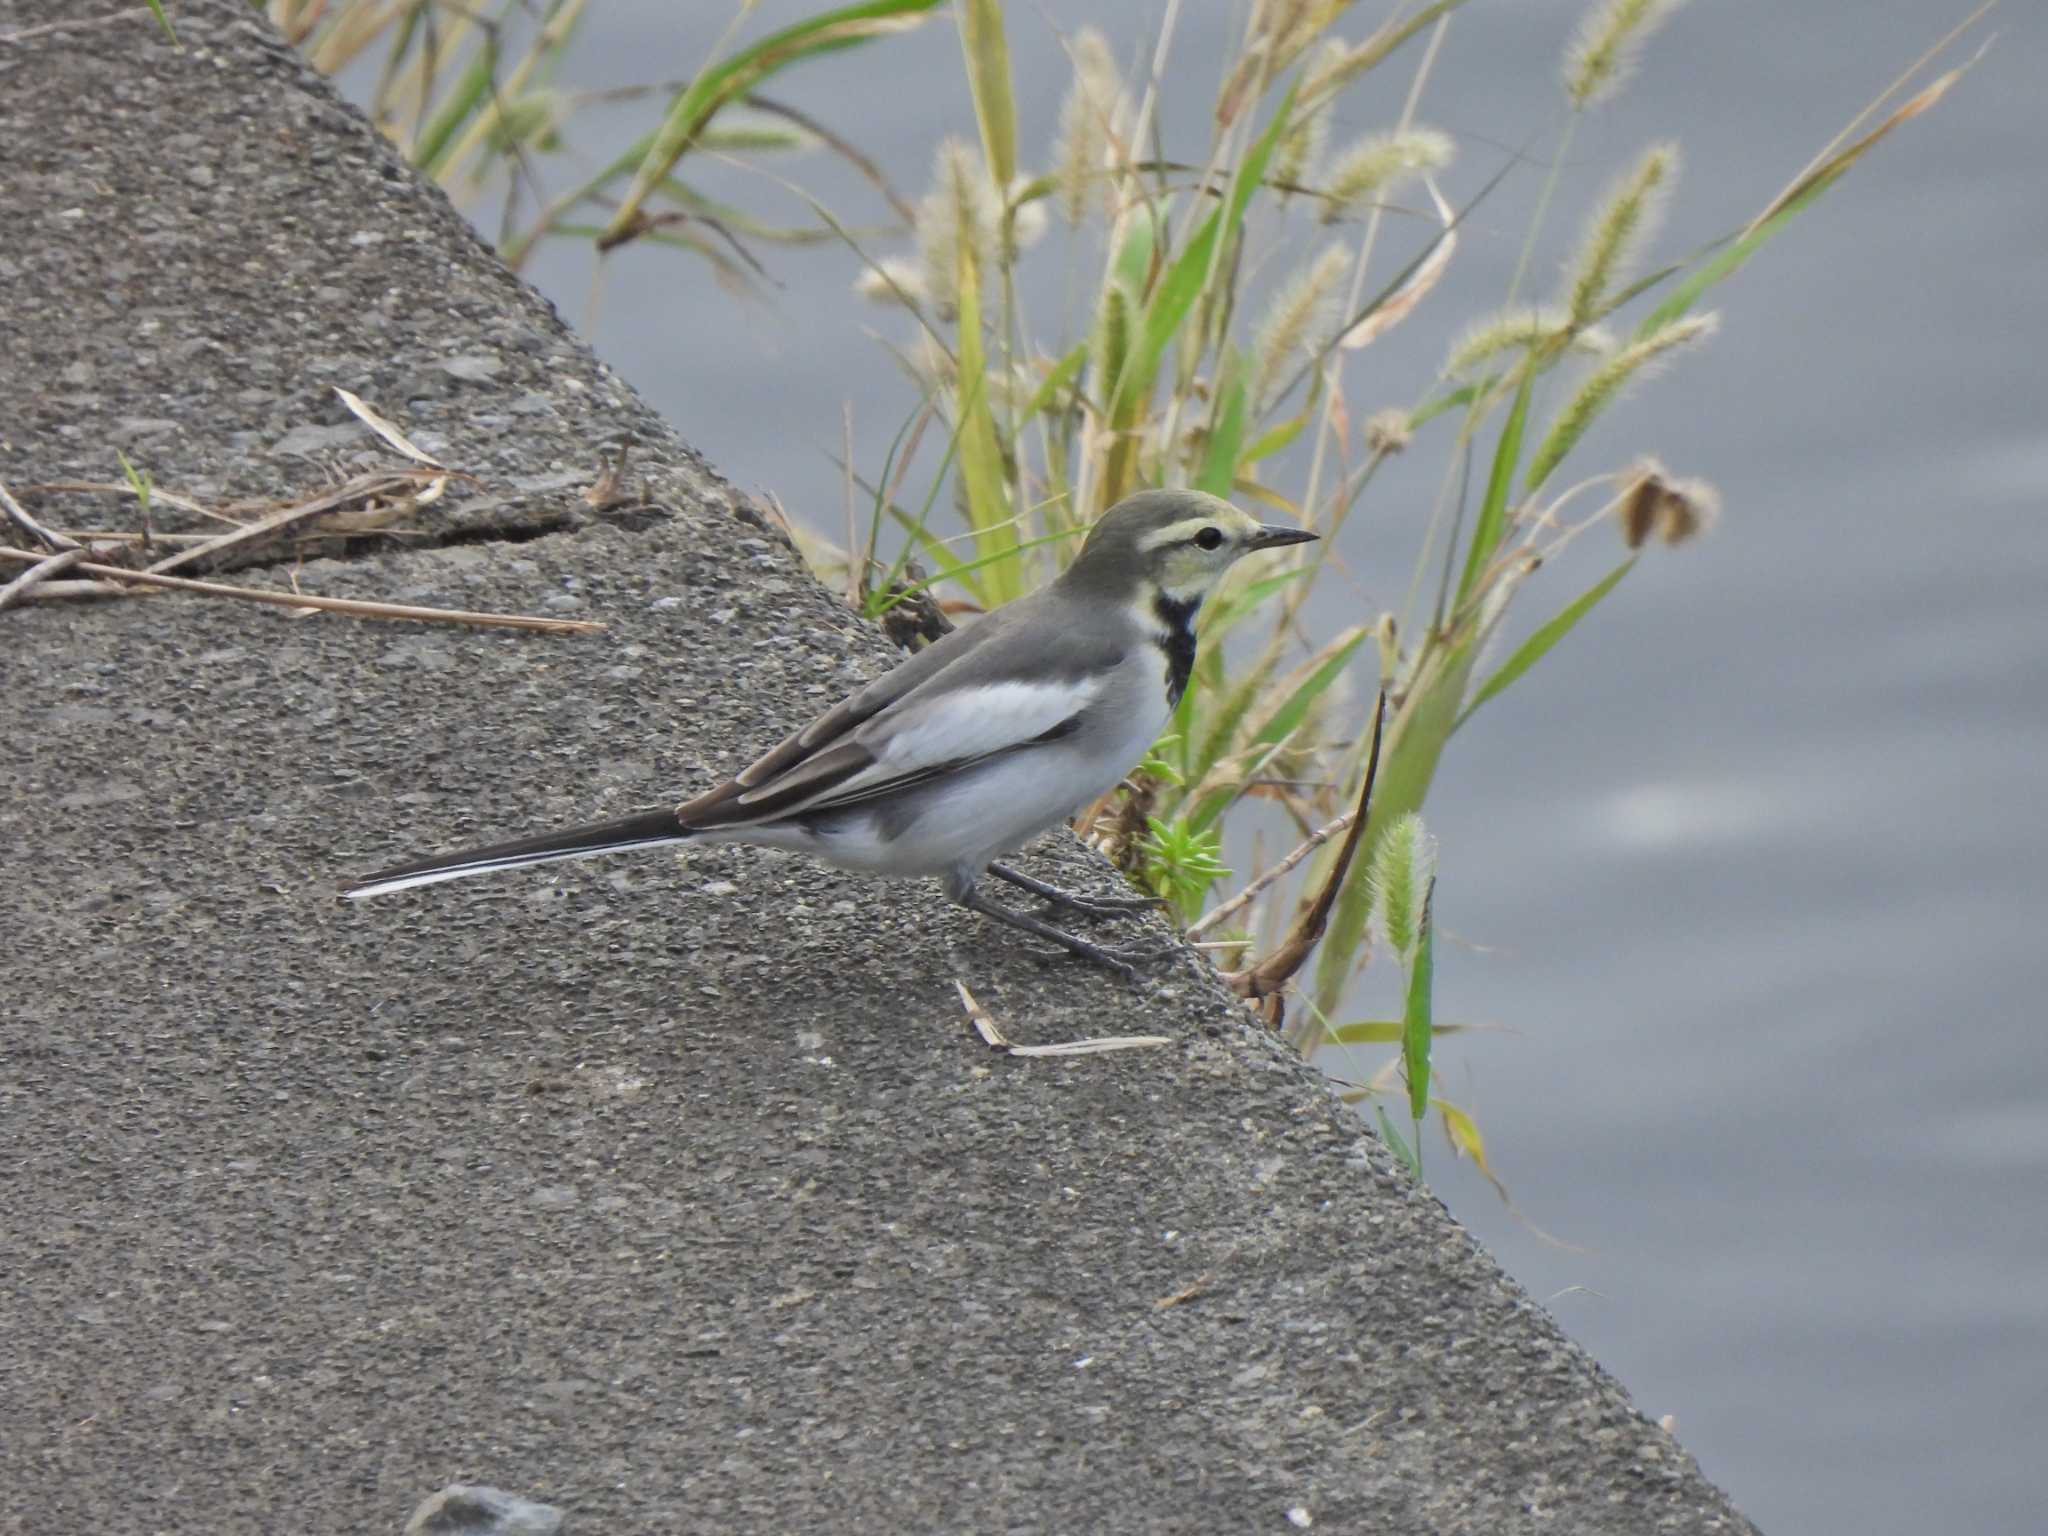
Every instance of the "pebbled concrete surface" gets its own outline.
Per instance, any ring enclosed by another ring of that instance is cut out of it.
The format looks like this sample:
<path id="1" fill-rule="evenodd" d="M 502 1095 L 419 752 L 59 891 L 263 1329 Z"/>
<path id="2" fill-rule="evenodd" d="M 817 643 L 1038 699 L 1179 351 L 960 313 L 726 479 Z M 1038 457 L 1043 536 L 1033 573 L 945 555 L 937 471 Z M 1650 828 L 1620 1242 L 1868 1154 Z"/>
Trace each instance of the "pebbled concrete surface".
<path id="1" fill-rule="evenodd" d="M 589 1530 L 1292 1531 L 1748 1531 L 1747 1522 L 1288 1055 L 1192 969 L 1154 998 L 1026 953 L 921 887 L 872 887 L 781 856 L 722 850 L 598 863 L 344 906 L 333 881 L 414 849 L 659 803 L 724 770 L 888 661 L 886 646 L 813 585 L 786 548 L 235 0 L 181 7 L 181 54 L 145 19 L 10 38 L 118 7 L 1 0 L 0 479 L 115 478 L 117 446 L 175 491 L 279 495 L 312 489 L 354 459 L 328 386 L 350 387 L 488 485 L 426 526 L 471 542 L 304 564 L 296 579 L 324 593 L 598 616 L 606 632 L 573 639 L 344 620 L 177 597 L 36 606 L 0 616 L 0 924 L 0 1531 L 395 1532 L 423 1494 L 455 1480 L 517 1488 Z M 950 983 L 960 976 L 1020 1039 L 1144 1029 L 1175 1036 L 1171 1050 L 1055 1063 L 994 1059 L 969 1042 Z M 608 525 L 576 499 L 600 452 L 631 437 L 653 509 Z M 49 520 L 113 517 L 108 498 L 34 497 Z M 1055 839 L 1037 867 L 1091 879 L 1083 853 Z"/>

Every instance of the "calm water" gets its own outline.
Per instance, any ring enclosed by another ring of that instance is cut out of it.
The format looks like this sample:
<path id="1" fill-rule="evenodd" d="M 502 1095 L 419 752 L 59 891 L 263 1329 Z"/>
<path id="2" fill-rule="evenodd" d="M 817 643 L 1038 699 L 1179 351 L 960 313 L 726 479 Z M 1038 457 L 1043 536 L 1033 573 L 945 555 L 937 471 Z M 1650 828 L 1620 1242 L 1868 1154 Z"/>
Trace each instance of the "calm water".
<path id="1" fill-rule="evenodd" d="M 2039 1532 L 2040 1444 L 2048 1387 L 2048 1055 L 2037 1042 L 2048 973 L 2043 871 L 2048 865 L 2048 427 L 2042 401 L 2048 211 L 2038 164 L 2048 130 L 2039 10 L 2009 5 L 1995 49 L 1933 116 L 1909 125 L 1722 293 L 1724 334 L 1612 415 L 1573 463 L 1601 468 L 1643 448 L 1719 483 L 1728 516 L 1705 544 L 1650 558 L 1579 637 L 1459 738 L 1428 807 L 1443 850 L 1440 920 L 1463 941 L 1439 957 L 1440 1015 L 1506 1026 L 1448 1048 L 1449 1081 L 1479 1116 L 1527 1224 L 1435 1146 L 1431 1174 L 1456 1211 L 1654 1415 L 1670 1413 L 1704 1465 L 1765 1528 L 1786 1532 Z M 557 247 L 533 274 L 614 364 L 729 475 L 836 529 L 840 404 L 855 399 L 860 460 L 873 469 L 911 397 L 864 327 L 902 337 L 900 318 L 853 303 L 847 254 L 764 251 L 780 290 L 735 300 L 686 258 L 632 249 L 593 286 L 588 253 Z M 1561 241 L 1592 191 L 1654 136 L 1678 136 L 1688 164 L 1663 251 L 1677 254 L 1745 219 L 1963 9 L 1944 0 L 1734 1 L 1685 9 L 1653 48 L 1638 84 L 1579 134 L 1556 230 Z M 1476 0 L 1453 29 L 1421 115 L 1462 144 L 1446 190 L 1460 200 L 1557 113 L 1552 60 L 1579 5 Z M 915 197 L 940 131 L 973 132 L 954 36 L 944 24 L 786 77 L 775 89 L 866 146 Z M 1526 171 L 1473 222 L 1453 273 L 1413 321 L 1355 361 L 1347 385 L 1359 409 L 1412 400 L 1459 323 L 1500 299 L 1540 173 Z M 597 7 L 564 84 L 613 85 L 686 74 L 726 24 L 730 6 L 623 0 Z M 1316 616 L 1331 627 L 1398 598 L 1442 451 L 1428 446 L 1377 486 L 1344 541 L 1358 583 Z M 1099 7 L 1047 0 L 1011 8 L 1026 158 L 1041 161 L 1067 71 L 1047 20 L 1069 27 Z M 1186 0 L 1168 151 L 1198 157 L 1205 107 L 1244 7 Z M 777 163 L 852 219 L 881 211 L 823 156 Z M 1406 68 L 1351 101 L 1337 138 L 1391 122 Z M 713 172 L 708 186 L 793 223 L 803 210 L 769 181 Z M 579 131 L 594 157 L 645 123 L 626 111 Z M 1119 47 L 1153 34 L 1152 4 L 1130 7 Z M 747 36 L 803 13 L 787 1 L 762 5 Z M 1589 580 L 1602 548 L 1547 599 Z"/>

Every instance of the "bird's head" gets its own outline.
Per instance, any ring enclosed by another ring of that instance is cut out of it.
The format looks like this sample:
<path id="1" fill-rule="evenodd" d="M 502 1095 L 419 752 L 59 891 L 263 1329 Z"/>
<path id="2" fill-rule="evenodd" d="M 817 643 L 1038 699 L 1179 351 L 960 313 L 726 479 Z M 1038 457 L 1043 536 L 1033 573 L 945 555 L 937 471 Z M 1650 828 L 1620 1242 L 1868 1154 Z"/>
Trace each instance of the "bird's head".
<path id="1" fill-rule="evenodd" d="M 1318 535 L 1296 527 L 1262 524 L 1219 497 L 1192 490 L 1149 490 L 1118 501 L 1093 527 L 1066 577 L 1071 583 L 1100 593 L 1146 603 L 1156 597 L 1191 607 L 1200 604 L 1237 560 L 1253 552 L 1317 539 Z"/>

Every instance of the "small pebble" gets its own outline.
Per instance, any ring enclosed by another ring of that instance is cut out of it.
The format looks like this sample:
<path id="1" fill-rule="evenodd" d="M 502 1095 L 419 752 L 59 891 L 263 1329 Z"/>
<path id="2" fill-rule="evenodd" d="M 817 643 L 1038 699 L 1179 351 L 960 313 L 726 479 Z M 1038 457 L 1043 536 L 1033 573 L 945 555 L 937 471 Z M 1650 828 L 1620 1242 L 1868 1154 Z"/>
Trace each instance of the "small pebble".
<path id="1" fill-rule="evenodd" d="M 491 1486 L 454 1484 L 431 1495 L 419 1505 L 405 1527 L 403 1536 L 553 1536 L 561 1530 L 564 1516 L 559 1508 L 527 1500 Z"/>

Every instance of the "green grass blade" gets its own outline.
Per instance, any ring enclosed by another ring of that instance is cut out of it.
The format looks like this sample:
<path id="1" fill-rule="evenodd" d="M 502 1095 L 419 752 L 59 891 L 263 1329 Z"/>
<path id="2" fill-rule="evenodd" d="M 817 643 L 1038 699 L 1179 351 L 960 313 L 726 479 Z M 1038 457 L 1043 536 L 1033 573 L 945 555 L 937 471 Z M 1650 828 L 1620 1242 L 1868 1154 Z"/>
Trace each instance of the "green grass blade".
<path id="1" fill-rule="evenodd" d="M 430 178 L 439 177 L 457 132 L 489 101 L 498 58 L 497 40 L 494 31 L 486 30 L 463 75 L 436 109 L 410 151 L 415 167 Z"/>
<path id="2" fill-rule="evenodd" d="M 1463 699 L 1474 662 L 1475 645 L 1470 639 L 1441 649 L 1423 665 L 1397 719 L 1391 724 L 1360 852 L 1337 899 L 1317 958 L 1313 997 L 1325 1012 L 1335 1015 L 1352 973 L 1372 910 L 1368 875 L 1382 834 L 1408 812 L 1421 809 Z"/>
<path id="3" fill-rule="evenodd" d="M 1022 552 L 1073 537 L 1078 530 L 1063 530 L 1019 542 L 1008 548 L 963 562 L 948 562 L 943 571 L 887 594 L 878 594 L 867 616 L 874 617 L 886 612 L 905 599 L 946 581 L 960 582 L 965 577 L 1003 561 L 1017 558 Z"/>
<path id="4" fill-rule="evenodd" d="M 1431 399 L 1413 409 L 1409 414 L 1408 423 L 1411 432 L 1439 416 L 1457 408 L 1470 405 L 1495 384 L 1497 378 L 1490 376 Z"/>
<path id="5" fill-rule="evenodd" d="M 1276 749 L 1303 724 L 1315 700 L 1330 688 L 1343 673 L 1354 653 L 1371 632 L 1364 626 L 1355 626 L 1327 646 L 1306 676 L 1260 724 L 1247 744 L 1247 750 Z M 1213 791 L 1187 822 L 1197 832 L 1208 830 L 1242 792 L 1241 784 Z M 1211 766 L 1222 753 L 1212 737 Z"/>
<path id="6" fill-rule="evenodd" d="M 936 580 L 955 580 L 972 573 L 962 571 L 963 563 L 956 558 L 944 541 L 930 532 L 926 525 L 901 508 L 891 504 L 887 509 L 889 517 L 905 535 L 905 546 L 872 591 L 864 611 L 867 617 L 875 617 L 883 610 L 885 594 L 904 578 L 913 555 L 921 555 L 937 573 Z M 973 583 L 962 581 L 976 601 L 980 601 L 980 594 Z"/>
<path id="7" fill-rule="evenodd" d="M 909 534 L 905 545 L 892 562 L 877 590 L 887 590 L 900 580 L 911 559 L 913 547 L 923 547 L 942 568 L 949 569 L 958 564 L 942 541 L 929 533 L 929 522 L 936 499 L 958 454 L 962 428 L 957 422 L 950 434 L 917 518 L 913 520 L 891 503 L 888 508 L 890 514 Z M 975 593 L 978 602 L 982 594 Z"/>
<path id="8" fill-rule="evenodd" d="M 1060 359 L 1033 393 L 1020 416 L 1020 421 L 1026 421 L 1047 410 L 1062 390 L 1071 384 L 1086 363 L 1088 355 L 1088 344 L 1084 342 L 1077 344 Z"/>
<path id="9" fill-rule="evenodd" d="M 1484 499 L 1472 533 L 1457 591 L 1457 606 L 1462 606 L 1505 537 L 1508 498 L 1519 463 L 1536 373 L 1530 361 L 1525 359 L 1514 401 L 1500 433 Z"/>
<path id="10" fill-rule="evenodd" d="M 1018 541 L 1004 482 L 1003 460 L 989 403 L 987 369 L 980 319 L 979 277 L 974 254 L 964 241 L 958 252 L 958 408 L 960 415 L 959 471 L 970 528 L 974 531 L 977 556 L 986 557 L 1015 549 Z M 990 590 L 997 601 L 1007 601 L 1022 592 L 1028 573 L 1020 567 L 996 571 L 998 579 Z"/>
<path id="11" fill-rule="evenodd" d="M 1307 427 L 1310 417 L 1306 410 L 1267 430 L 1239 454 L 1240 465 L 1250 466 L 1278 453 L 1291 444 Z M 1225 495 L 1227 491 L 1219 491 L 1214 494 Z"/>
<path id="12" fill-rule="evenodd" d="M 1511 1204 L 1507 1188 L 1488 1163 L 1484 1138 L 1476 1121 L 1468 1112 L 1446 1099 L 1436 1098 L 1431 1101 L 1438 1111 L 1447 1136 L 1455 1151 L 1470 1159 L 1503 1201 Z"/>
<path id="13" fill-rule="evenodd" d="M 1435 883 L 1433 879 L 1425 892 L 1418 932 L 1416 953 L 1410 971 L 1404 1009 L 1402 1051 L 1412 1123 L 1419 1123 L 1426 1114 L 1429 1099 L 1430 1061 L 1433 1033 L 1431 1025 L 1433 978 L 1433 900 Z"/>
<path id="14" fill-rule="evenodd" d="M 1005 197 L 1016 172 L 1016 118 L 1010 61 L 999 0 L 959 0 L 959 30 L 987 164 L 999 194 Z"/>
<path id="15" fill-rule="evenodd" d="M 1384 1106 L 1375 1105 L 1379 1131 L 1382 1137 L 1411 1176 L 1420 1182 L 1422 1171 L 1417 1151 L 1397 1131 L 1386 1113 Z"/>
<path id="16" fill-rule="evenodd" d="M 1635 564 L 1638 557 L 1631 555 L 1535 631 L 1509 658 L 1478 687 L 1458 717 L 1453 729 L 1457 729 L 1483 704 L 1517 681 L 1575 627 L 1596 604 L 1610 592 Z"/>
<path id="17" fill-rule="evenodd" d="M 1735 273 L 1767 241 L 1827 190 L 1841 173 L 1817 180 L 1771 217 L 1748 234 L 1732 240 L 1682 281 L 1638 326 L 1637 337 L 1649 336 L 1685 314 L 1708 289 Z"/>
<path id="18" fill-rule="evenodd" d="M 1123 239 L 1117 250 L 1114 268 L 1114 283 L 1132 298 L 1142 298 L 1150 285 L 1158 241 L 1158 225 L 1167 217 L 1164 207 L 1156 212 L 1150 204 L 1138 204 L 1125 214 L 1121 224 Z"/>
<path id="19" fill-rule="evenodd" d="M 1940 76 L 1890 112 L 1874 129 L 1831 153 L 1811 168 L 1755 222 L 1687 280 L 1655 311 L 1643 321 L 1638 336 L 1650 335 L 1683 313 L 1709 287 L 1732 274 L 1793 215 L 1809 206 L 1893 130 L 1931 109 L 1975 62 L 1974 58 Z M 1987 4 L 1953 31 L 1920 61 L 1924 64 L 1980 18 L 1991 7 Z M 1921 66 L 1917 63 L 1909 73 L 1916 73 Z"/>
<path id="20" fill-rule="evenodd" d="M 755 89 L 766 79 L 793 63 L 852 47 L 919 23 L 940 0 L 865 0 L 861 3 L 826 11 L 773 33 L 728 58 L 699 72 L 674 98 L 643 157 L 629 189 L 607 227 L 601 246 L 614 245 L 629 237 L 638 224 L 642 204 L 692 144 L 699 132 L 725 104 Z"/>
<path id="21" fill-rule="evenodd" d="M 1319 1043 L 1358 1045 L 1363 1044 L 1397 1044 L 1403 1039 L 1405 1024 L 1400 1020 L 1361 1020 L 1324 1028 L 1318 1036 Z"/>
<path id="22" fill-rule="evenodd" d="M 1213 658 L 1219 654 L 1215 648 L 1224 637 L 1276 594 L 1288 586 L 1309 576 L 1313 568 L 1309 566 L 1298 566 L 1252 582 L 1207 609 L 1199 631 L 1206 657 Z"/>
<path id="23" fill-rule="evenodd" d="M 1353 1021 L 1325 1028 L 1317 1037 L 1320 1043 L 1348 1044 L 1400 1044 L 1404 1038 L 1405 1022 L 1396 1018 Z M 1432 1022 L 1433 1037 L 1441 1037 L 1462 1032 L 1470 1026 Z"/>
<path id="24" fill-rule="evenodd" d="M 1219 243 L 1239 228 L 1251 196 L 1262 181 L 1268 161 L 1288 125 L 1299 82 L 1289 85 L 1264 131 L 1248 151 L 1231 188 L 1227 203 L 1211 212 L 1195 236 L 1174 260 L 1147 303 L 1134 348 L 1125 360 L 1110 403 L 1114 420 L 1127 425 L 1137 417 L 1144 401 L 1150 397 L 1162 359 L 1206 285 Z"/>
<path id="25" fill-rule="evenodd" d="M 1194 489 L 1226 498 L 1235 482 L 1246 424 L 1247 406 L 1246 370 L 1241 356 L 1235 348 L 1227 348 L 1224 358 L 1220 391 L 1220 408 L 1216 411 L 1207 442 L 1203 465 L 1194 482 Z"/>

